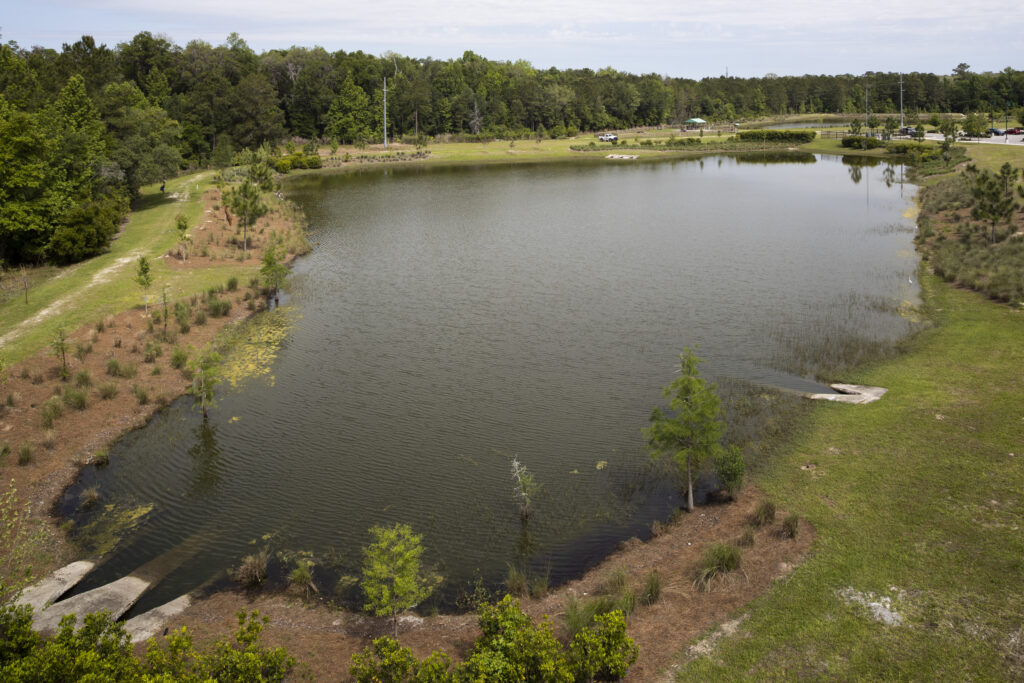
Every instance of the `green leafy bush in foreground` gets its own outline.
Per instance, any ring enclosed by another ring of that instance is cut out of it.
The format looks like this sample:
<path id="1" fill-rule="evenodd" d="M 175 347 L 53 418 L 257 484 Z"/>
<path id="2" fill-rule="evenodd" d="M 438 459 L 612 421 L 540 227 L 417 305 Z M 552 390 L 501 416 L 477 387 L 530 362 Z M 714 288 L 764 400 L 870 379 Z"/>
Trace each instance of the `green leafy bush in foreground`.
<path id="1" fill-rule="evenodd" d="M 618 680 L 637 659 L 638 648 L 626 634 L 625 619 L 620 610 L 594 616 L 592 624 L 575 635 L 566 649 L 554 637 L 550 623 L 546 619 L 537 625 L 522 611 L 517 600 L 508 595 L 496 604 L 482 604 L 479 609 L 479 625 L 482 632 L 466 661 L 452 670 L 447 654 L 435 652 L 421 662 L 391 637 L 379 638 L 363 651 L 353 656 L 349 674 L 356 683 L 379 681 L 405 681 L 421 683 L 441 683 L 455 681 L 539 681 L 568 683 L 599 680 Z"/>
<path id="2" fill-rule="evenodd" d="M 267 619 L 256 612 L 250 614 L 238 613 L 239 627 L 233 643 L 220 640 L 208 654 L 195 651 L 190 633 L 184 627 L 161 642 L 151 640 L 144 659 L 135 659 L 130 639 L 122 624 L 111 620 L 106 613 L 86 615 L 80 627 L 76 629 L 76 619 L 72 614 L 63 618 L 56 635 L 45 641 L 31 629 L 32 617 L 31 607 L 0 606 L 0 680 L 10 683 L 46 681 L 172 681 L 190 683 L 212 680 L 224 682 L 281 681 L 295 668 L 297 662 L 282 648 L 264 648 L 257 641 Z"/>

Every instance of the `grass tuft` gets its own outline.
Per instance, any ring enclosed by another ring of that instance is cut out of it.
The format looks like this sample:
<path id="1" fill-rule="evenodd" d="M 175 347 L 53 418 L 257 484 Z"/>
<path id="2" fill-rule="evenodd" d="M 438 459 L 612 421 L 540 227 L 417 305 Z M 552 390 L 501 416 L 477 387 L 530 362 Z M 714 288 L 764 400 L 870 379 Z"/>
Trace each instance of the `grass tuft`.
<path id="1" fill-rule="evenodd" d="M 710 591 L 714 579 L 739 568 L 742 554 L 738 547 L 717 543 L 707 549 L 695 571 L 694 585 L 701 593 Z"/>

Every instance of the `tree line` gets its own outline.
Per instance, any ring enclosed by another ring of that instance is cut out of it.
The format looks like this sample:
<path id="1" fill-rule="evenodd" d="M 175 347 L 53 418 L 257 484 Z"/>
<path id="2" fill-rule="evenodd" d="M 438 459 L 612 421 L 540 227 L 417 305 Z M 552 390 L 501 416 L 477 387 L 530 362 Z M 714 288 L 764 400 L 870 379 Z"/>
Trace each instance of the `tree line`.
<path id="1" fill-rule="evenodd" d="M 111 48 L 88 36 L 58 49 L 0 45 L 0 200 L 6 207 L 0 220 L 0 258 L 6 262 L 72 262 L 96 253 L 104 247 L 141 186 L 189 166 L 228 165 L 236 151 L 291 136 L 360 144 L 384 139 L 384 83 L 387 79 L 387 129 L 389 136 L 419 140 L 444 134 L 512 138 L 527 135 L 565 136 L 584 131 L 681 122 L 693 116 L 723 122 L 738 118 L 811 112 L 858 114 L 899 111 L 900 74 L 766 76 L 759 78 L 716 77 L 697 80 L 603 69 L 538 69 L 525 61 L 493 61 L 467 51 L 460 58 L 444 60 L 296 47 L 256 53 L 235 33 L 218 47 L 196 39 L 181 47 L 165 37 L 145 31 Z M 908 110 L 997 113 L 1024 105 L 1024 73 L 1008 67 L 999 73 L 975 73 L 962 63 L 949 75 L 914 73 L 902 75 L 904 109 Z"/>

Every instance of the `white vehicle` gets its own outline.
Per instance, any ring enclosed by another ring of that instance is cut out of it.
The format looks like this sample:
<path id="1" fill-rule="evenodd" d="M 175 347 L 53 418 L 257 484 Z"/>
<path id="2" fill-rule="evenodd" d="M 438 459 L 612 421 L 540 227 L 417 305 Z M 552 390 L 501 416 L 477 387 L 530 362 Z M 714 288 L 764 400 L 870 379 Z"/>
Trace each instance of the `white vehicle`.
<path id="1" fill-rule="evenodd" d="M 618 136 L 614 134 L 610 133 L 606 133 L 598 136 L 599 141 L 605 141 L 609 142 L 618 140 Z"/>

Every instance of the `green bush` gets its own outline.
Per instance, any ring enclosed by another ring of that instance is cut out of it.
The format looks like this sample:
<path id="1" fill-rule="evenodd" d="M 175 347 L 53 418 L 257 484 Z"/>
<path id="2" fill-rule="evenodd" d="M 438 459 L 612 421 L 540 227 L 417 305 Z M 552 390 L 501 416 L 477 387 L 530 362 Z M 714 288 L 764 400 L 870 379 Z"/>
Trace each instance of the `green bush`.
<path id="1" fill-rule="evenodd" d="M 275 169 L 278 173 L 285 174 L 289 173 L 292 168 L 292 164 L 290 160 L 286 158 L 275 160 L 274 165 Z"/>
<path id="2" fill-rule="evenodd" d="M 311 155 L 304 158 L 306 168 L 313 169 L 317 169 L 322 168 L 322 158 L 318 155 Z"/>
<path id="3" fill-rule="evenodd" d="M 847 136 L 841 139 L 841 145 L 845 148 L 867 150 L 885 147 L 887 142 L 872 137 L 852 136 Z"/>
<path id="4" fill-rule="evenodd" d="M 593 627 L 582 630 L 575 635 L 569 647 L 569 661 L 575 681 L 608 681 L 621 679 L 638 657 L 638 647 L 626 634 L 625 616 L 619 611 L 613 611 L 605 614 L 595 616 Z"/>
<path id="5" fill-rule="evenodd" d="M 236 291 L 238 286 L 238 278 L 233 276 L 227 280 L 226 291 L 232 292 Z"/>
<path id="6" fill-rule="evenodd" d="M 816 132 L 811 130 L 776 130 L 754 129 L 741 131 L 737 133 L 737 138 L 742 141 L 749 142 L 784 142 L 800 144 L 807 143 L 813 141 L 816 136 Z"/>
<path id="7" fill-rule="evenodd" d="M 375 640 L 361 652 L 353 655 L 349 675 L 354 683 L 414 682 L 419 683 L 441 683 L 454 680 L 449 670 L 451 661 L 446 654 L 435 652 L 422 662 L 418 661 L 409 649 L 401 646 L 397 641 L 389 637 L 383 637 Z"/>
<path id="8" fill-rule="evenodd" d="M 207 301 L 207 311 L 210 317 L 223 317 L 228 315 L 231 308 L 231 304 L 229 301 L 221 299 L 212 298 Z"/>
<path id="9" fill-rule="evenodd" d="M 464 675 L 470 680 L 512 680 L 560 682 L 569 683 L 572 679 L 565 653 L 553 634 L 550 623 L 546 620 L 535 626 L 514 597 L 508 595 L 495 605 L 482 604 L 477 618 L 482 634 L 477 640 L 470 656 L 460 669 L 460 675 Z"/>
<path id="10" fill-rule="evenodd" d="M 114 398 L 117 393 L 117 385 L 112 382 L 110 382 L 99 385 L 98 390 L 99 395 L 102 400 L 109 400 Z"/>
<path id="11" fill-rule="evenodd" d="M 172 368 L 180 370 L 186 365 L 188 358 L 188 353 L 184 348 L 177 347 L 172 352 L 170 360 L 170 364 Z"/>
<path id="12" fill-rule="evenodd" d="M 92 384 L 92 377 L 88 370 L 83 369 L 77 373 L 74 378 L 75 386 L 79 388 L 89 388 Z"/>
<path id="13" fill-rule="evenodd" d="M 733 445 L 722 449 L 714 456 L 714 464 L 716 473 L 723 487 L 732 497 L 742 486 L 746 466 L 741 449 Z"/>

